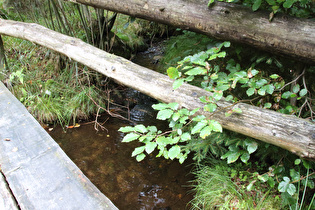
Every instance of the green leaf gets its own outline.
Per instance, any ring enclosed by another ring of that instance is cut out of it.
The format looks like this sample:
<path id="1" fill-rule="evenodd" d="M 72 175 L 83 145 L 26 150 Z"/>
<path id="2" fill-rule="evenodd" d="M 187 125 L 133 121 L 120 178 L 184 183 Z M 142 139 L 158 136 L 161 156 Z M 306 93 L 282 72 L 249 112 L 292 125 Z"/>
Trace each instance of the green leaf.
<path id="1" fill-rule="evenodd" d="M 228 158 L 227 163 L 228 161 L 228 164 L 235 162 L 239 157 L 241 154 L 241 152 L 239 151 L 229 151 L 221 157 L 223 159 Z"/>
<path id="2" fill-rule="evenodd" d="M 235 98 L 231 95 L 228 95 L 225 99 L 227 101 L 231 101 Z"/>
<path id="3" fill-rule="evenodd" d="M 157 143 L 155 142 L 148 142 L 145 146 L 145 151 L 149 154 L 153 152 L 157 145 Z"/>
<path id="4" fill-rule="evenodd" d="M 255 0 L 254 5 L 253 3 L 252 10 L 254 11 L 258 10 L 260 6 L 262 1 L 260 0 Z"/>
<path id="5" fill-rule="evenodd" d="M 146 156 L 144 153 L 140 153 L 142 154 L 137 155 L 136 160 L 139 162 L 143 160 Z"/>
<path id="6" fill-rule="evenodd" d="M 295 93 L 298 93 L 300 89 L 300 85 L 299 84 L 295 84 L 297 85 L 294 85 L 292 90 L 294 94 Z"/>
<path id="7" fill-rule="evenodd" d="M 157 115 L 157 119 L 164 120 L 169 119 L 172 115 L 174 112 L 173 110 L 169 109 L 163 109 L 165 110 L 160 110 Z"/>
<path id="8" fill-rule="evenodd" d="M 283 7 L 286 8 L 291 8 L 293 4 L 294 2 L 295 4 L 295 0 L 287 0 L 283 3 Z"/>
<path id="9" fill-rule="evenodd" d="M 267 85 L 265 87 L 267 93 L 272 94 L 273 94 L 273 93 L 275 89 L 275 87 L 271 84 Z"/>
<path id="10" fill-rule="evenodd" d="M 251 154 L 257 150 L 258 146 L 257 142 L 253 141 L 250 141 L 246 140 L 245 143 L 246 147 L 247 145 L 247 150 L 249 154 Z"/>
<path id="11" fill-rule="evenodd" d="M 295 193 L 296 191 L 296 189 L 295 185 L 291 183 L 292 184 L 289 184 L 287 191 L 292 197 Z"/>
<path id="12" fill-rule="evenodd" d="M 296 159 L 294 163 L 296 164 L 294 165 L 299 165 L 301 163 L 301 159 Z"/>
<path id="13" fill-rule="evenodd" d="M 203 122 L 198 122 L 191 130 L 191 134 L 195 134 L 201 132 L 199 131 L 207 125 L 207 123 L 202 121 Z"/>
<path id="14" fill-rule="evenodd" d="M 260 88 L 258 91 L 258 94 L 262 96 L 266 95 L 265 94 L 265 89 L 264 88 Z"/>
<path id="15" fill-rule="evenodd" d="M 191 137 L 190 133 L 186 132 L 181 135 L 181 139 L 182 141 L 186 141 L 191 139 Z"/>
<path id="16" fill-rule="evenodd" d="M 259 88 L 263 86 L 269 82 L 265 79 L 261 79 L 254 84 L 256 84 L 256 88 Z"/>
<path id="17" fill-rule="evenodd" d="M 177 110 L 179 106 L 179 104 L 174 102 L 175 103 L 169 103 L 168 106 L 170 108 L 173 110 Z"/>
<path id="18" fill-rule="evenodd" d="M 216 132 L 222 132 L 223 129 L 220 123 L 216 121 L 212 120 L 210 122 L 212 130 Z"/>
<path id="19" fill-rule="evenodd" d="M 282 192 L 286 192 L 288 188 L 290 181 L 291 180 L 287 177 L 283 177 L 283 181 L 280 182 L 278 188 L 279 191 Z"/>
<path id="20" fill-rule="evenodd" d="M 172 115 L 172 119 L 173 121 L 177 121 L 181 116 L 180 113 L 177 112 Z"/>
<path id="21" fill-rule="evenodd" d="M 143 146 L 135 148 L 133 152 L 132 153 L 132 157 L 133 157 L 141 153 L 143 153 L 143 152 L 145 148 L 145 146 Z"/>
<path id="22" fill-rule="evenodd" d="M 121 127 L 118 131 L 125 133 L 131 132 L 135 130 L 135 128 L 130 126 L 124 126 L 126 127 Z"/>
<path id="23" fill-rule="evenodd" d="M 217 105 L 213 103 L 208 103 L 210 104 L 206 104 L 204 107 L 204 111 L 213 112 L 216 110 L 217 106 Z"/>
<path id="24" fill-rule="evenodd" d="M 215 89 L 218 91 L 224 91 L 230 88 L 230 85 L 218 84 Z"/>
<path id="25" fill-rule="evenodd" d="M 180 154 L 180 147 L 177 145 L 175 145 L 169 149 L 168 153 L 168 157 L 172 160 Z"/>
<path id="26" fill-rule="evenodd" d="M 276 74 L 273 74 L 269 76 L 270 78 L 275 79 L 279 78 L 280 76 Z"/>
<path id="27" fill-rule="evenodd" d="M 122 142 L 130 142 L 135 140 L 139 138 L 141 136 L 139 134 L 133 133 L 129 133 L 123 138 Z"/>
<path id="28" fill-rule="evenodd" d="M 156 104 L 152 105 L 152 108 L 156 110 L 163 110 L 169 108 L 169 105 L 164 103 L 158 103 L 160 104 Z"/>
<path id="29" fill-rule="evenodd" d="M 149 131 L 147 129 L 144 125 L 140 124 L 138 126 L 137 124 L 134 128 L 136 129 L 134 130 L 141 133 L 145 133 Z"/>
<path id="30" fill-rule="evenodd" d="M 172 79 L 176 79 L 180 77 L 180 72 L 178 72 L 177 68 L 173 67 L 169 67 L 167 70 L 167 72 L 168 76 Z"/>
<path id="31" fill-rule="evenodd" d="M 242 162 L 247 163 L 247 161 L 248 161 L 250 157 L 249 153 L 245 152 L 241 155 L 241 157 L 240 158 Z"/>
<path id="32" fill-rule="evenodd" d="M 182 85 L 183 85 L 184 81 L 184 80 L 182 77 L 181 79 L 175 80 L 173 84 L 173 88 L 174 90 L 178 88 Z"/>
<path id="33" fill-rule="evenodd" d="M 287 99 L 290 97 L 291 97 L 292 93 L 293 92 L 287 91 L 282 94 L 282 98 Z"/>
<path id="34" fill-rule="evenodd" d="M 246 92 L 246 93 L 248 96 L 252 96 L 255 92 L 255 88 L 249 88 Z"/>
<path id="35" fill-rule="evenodd" d="M 208 72 L 207 71 L 205 68 L 198 67 L 196 67 L 184 73 L 187 75 L 202 75 Z"/>
<path id="36" fill-rule="evenodd" d="M 270 103 L 265 103 L 264 106 L 264 108 L 268 109 L 271 108 L 272 104 Z"/>
<path id="37" fill-rule="evenodd" d="M 207 126 L 203 128 L 200 132 L 200 137 L 204 139 L 211 134 L 212 128 L 211 126 Z"/>
<path id="38" fill-rule="evenodd" d="M 301 89 L 301 90 L 299 94 L 301 98 L 302 97 L 306 95 L 307 93 L 307 89 Z"/>
<path id="39" fill-rule="evenodd" d="M 217 91 L 213 94 L 213 98 L 218 101 L 223 97 L 223 91 Z"/>

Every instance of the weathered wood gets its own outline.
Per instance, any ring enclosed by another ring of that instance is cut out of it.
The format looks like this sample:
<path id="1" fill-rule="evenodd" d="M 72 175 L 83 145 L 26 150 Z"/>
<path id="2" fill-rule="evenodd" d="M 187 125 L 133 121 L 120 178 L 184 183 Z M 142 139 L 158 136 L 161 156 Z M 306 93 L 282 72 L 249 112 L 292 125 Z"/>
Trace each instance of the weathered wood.
<path id="1" fill-rule="evenodd" d="M 1 172 L 0 176 L 4 175 L 5 180 L 0 181 L 0 185 L 8 183 L 6 193 L 1 191 L 1 196 L 5 193 L 4 201 L 4 205 L 14 205 L 14 197 L 18 205 L 19 209 L 36 209 L 40 210 L 47 209 L 84 209 L 88 210 L 95 209 L 105 209 L 112 210 L 117 209 L 108 198 L 103 195 L 90 181 L 70 159 L 62 150 L 59 146 L 30 114 L 27 110 L 10 92 L 0 81 L 0 158 Z M 12 209 L 10 208 L 1 208 L 1 198 L 0 199 L 0 209 Z"/>
<path id="2" fill-rule="evenodd" d="M 13 195 L 12 194 L 5 179 L 5 178 L 1 172 L 0 174 L 0 209 L 7 210 L 18 210 L 18 208 Z"/>
<path id="3" fill-rule="evenodd" d="M 264 50 L 274 53 L 289 55 L 298 60 L 302 60 L 306 62 L 315 63 L 315 20 L 300 19 L 288 16 L 282 16 L 277 14 L 273 21 L 269 23 L 269 16 L 268 12 L 258 11 L 254 12 L 249 9 L 239 5 L 221 2 L 216 2 L 215 5 L 208 9 L 207 5 L 209 0 L 128 0 L 69 0 L 71 1 L 105 9 L 125 14 L 170 25 L 208 35 L 220 39 L 233 41 L 257 47 Z"/>
<path id="4" fill-rule="evenodd" d="M 166 103 L 175 102 L 191 110 L 204 106 L 199 100 L 199 96 L 210 95 L 210 93 L 200 88 L 186 84 L 173 91 L 172 85 L 173 81 L 167 76 L 140 66 L 120 57 L 107 53 L 88 44 L 79 39 L 70 37 L 48 29 L 40 25 L 6 20 L 0 20 L 0 34 L 12 36 L 28 40 L 61 53 L 125 85 Z M 315 124 L 299 118 L 245 104 L 238 104 L 237 106 L 242 109 L 242 114 L 234 114 L 226 118 L 223 112 L 218 112 L 213 116 L 207 112 L 199 112 L 209 118 L 213 118 L 217 120 L 227 129 L 270 143 L 288 150 L 304 158 L 315 160 Z M 222 101 L 218 103 L 219 107 L 224 107 L 232 105 Z"/>

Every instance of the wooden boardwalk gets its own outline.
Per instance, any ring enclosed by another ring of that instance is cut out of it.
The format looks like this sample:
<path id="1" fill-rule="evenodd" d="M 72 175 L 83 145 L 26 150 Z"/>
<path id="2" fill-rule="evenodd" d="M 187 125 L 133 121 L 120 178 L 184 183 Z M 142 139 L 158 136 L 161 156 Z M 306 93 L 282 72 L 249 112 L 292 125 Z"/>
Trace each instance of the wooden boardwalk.
<path id="1" fill-rule="evenodd" d="M 92 210 L 105 209 L 111 210 L 117 209 L 107 197 L 99 191 L 70 159 L 32 116 L 28 112 L 24 106 L 14 97 L 4 85 L 0 81 L 0 182 L 0 209 L 8 210 L 15 209 L 46 210 L 53 209 L 64 210 L 71 209 L 75 210 L 80 209 Z"/>

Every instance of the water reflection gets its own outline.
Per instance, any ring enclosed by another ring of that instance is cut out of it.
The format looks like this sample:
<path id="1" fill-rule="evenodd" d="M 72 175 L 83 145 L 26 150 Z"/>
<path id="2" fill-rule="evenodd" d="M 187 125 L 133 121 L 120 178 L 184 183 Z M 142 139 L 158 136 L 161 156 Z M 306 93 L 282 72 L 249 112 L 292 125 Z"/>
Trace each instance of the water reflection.
<path id="1" fill-rule="evenodd" d="M 123 210 L 138 209 L 170 209 L 174 210 L 179 209 L 185 209 L 187 204 L 192 198 L 192 194 L 189 194 L 188 181 L 193 179 L 189 173 L 191 168 L 188 163 L 181 165 L 176 161 L 171 161 L 161 158 L 157 158 L 153 155 L 139 163 L 133 158 L 131 158 L 131 154 L 137 143 L 120 143 L 124 135 L 117 130 L 122 126 L 127 125 L 120 120 L 111 118 L 105 125 L 108 131 L 94 131 L 94 124 L 84 125 L 78 128 L 68 129 L 65 134 L 61 128 L 55 128 L 50 134 L 67 154 L 80 168 L 87 176 L 118 208 Z"/>

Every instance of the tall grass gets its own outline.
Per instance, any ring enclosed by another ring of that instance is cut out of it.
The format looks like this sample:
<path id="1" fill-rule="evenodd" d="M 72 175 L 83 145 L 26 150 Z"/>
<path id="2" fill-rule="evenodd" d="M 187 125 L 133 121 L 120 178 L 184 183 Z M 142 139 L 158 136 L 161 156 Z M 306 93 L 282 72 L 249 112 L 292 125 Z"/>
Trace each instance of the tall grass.
<path id="1" fill-rule="evenodd" d="M 193 209 L 239 209 L 279 209 L 280 205 L 280 200 L 275 199 L 269 190 L 257 189 L 254 191 L 247 191 L 246 186 L 250 181 L 250 177 L 243 177 L 231 174 L 236 172 L 232 170 L 232 167 L 221 161 L 216 161 L 212 159 L 211 161 L 204 165 L 199 165 L 194 173 L 197 179 L 193 182 L 195 197 L 190 203 Z"/>

